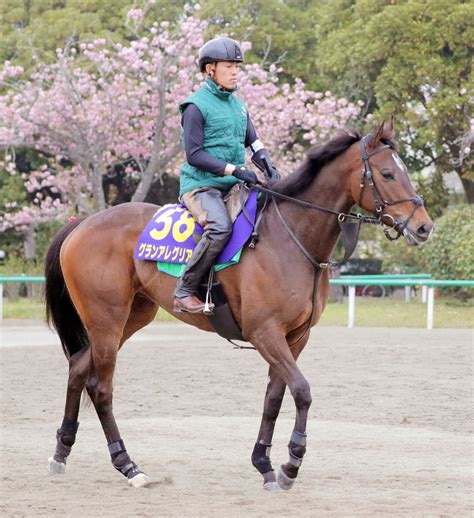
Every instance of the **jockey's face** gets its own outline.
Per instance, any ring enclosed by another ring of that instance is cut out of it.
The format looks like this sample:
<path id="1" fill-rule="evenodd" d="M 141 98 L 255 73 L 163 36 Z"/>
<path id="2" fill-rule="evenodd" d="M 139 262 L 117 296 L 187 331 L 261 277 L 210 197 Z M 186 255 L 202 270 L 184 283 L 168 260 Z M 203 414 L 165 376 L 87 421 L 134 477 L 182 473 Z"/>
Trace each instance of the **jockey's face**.
<path id="1" fill-rule="evenodd" d="M 209 76 L 220 86 L 226 89 L 231 90 L 237 85 L 238 74 L 240 67 L 240 63 L 231 62 L 227 61 L 220 61 L 222 62 L 213 63 L 206 65 L 206 71 Z"/>

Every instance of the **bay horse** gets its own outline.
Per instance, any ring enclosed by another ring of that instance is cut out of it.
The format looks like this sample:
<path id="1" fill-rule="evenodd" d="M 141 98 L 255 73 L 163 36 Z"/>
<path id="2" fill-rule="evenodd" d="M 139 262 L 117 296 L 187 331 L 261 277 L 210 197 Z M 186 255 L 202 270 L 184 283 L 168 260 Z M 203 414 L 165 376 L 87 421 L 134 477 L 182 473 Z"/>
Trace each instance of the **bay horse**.
<path id="1" fill-rule="evenodd" d="M 396 229 L 410 245 L 419 245 L 432 235 L 433 224 L 409 180 L 406 168 L 398 156 L 392 125 L 382 124 L 371 134 L 363 137 L 353 132 L 341 132 L 327 143 L 311 149 L 298 169 L 287 177 L 269 182 L 268 188 L 288 198 L 269 205 L 261 221 L 259 243 L 253 251 L 246 248 L 239 263 L 216 274 L 225 291 L 231 310 L 245 337 L 269 364 L 269 379 L 264 400 L 263 414 L 251 460 L 263 478 L 264 489 L 271 490 L 290 489 L 295 481 L 306 450 L 306 423 L 311 401 L 310 387 L 296 363 L 309 338 L 310 328 L 317 323 L 328 299 L 329 275 L 322 265 L 328 262 L 340 233 L 338 221 L 356 203 Z M 64 417 L 58 432 L 55 455 L 49 459 L 50 473 L 63 473 L 76 436 L 81 395 L 86 390 L 96 410 L 106 438 L 113 466 L 135 487 L 145 486 L 150 480 L 131 459 L 121 438 L 112 410 L 112 386 L 117 353 L 129 337 L 153 320 L 160 306 L 173 315 L 173 293 L 177 279 L 157 270 L 154 262 L 132 259 L 140 233 L 159 207 L 145 203 L 126 203 L 94 214 L 83 220 L 69 223 L 54 237 L 45 261 L 47 320 L 56 328 L 70 366 Z M 295 402 L 296 418 L 289 444 L 289 459 L 275 476 L 270 457 L 270 450 L 275 425 L 287 385 Z M 178 313 L 175 318 L 203 330 L 214 331 L 206 315 Z M 313 302 L 313 279 L 318 281 Z M 306 210 L 317 205 L 328 210 Z"/>

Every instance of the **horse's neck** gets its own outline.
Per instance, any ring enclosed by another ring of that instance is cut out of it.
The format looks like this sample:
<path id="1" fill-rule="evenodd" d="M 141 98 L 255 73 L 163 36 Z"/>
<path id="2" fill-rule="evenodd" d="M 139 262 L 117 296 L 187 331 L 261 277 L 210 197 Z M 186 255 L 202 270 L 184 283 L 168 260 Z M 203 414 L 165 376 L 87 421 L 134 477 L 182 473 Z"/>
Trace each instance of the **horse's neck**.
<path id="1" fill-rule="evenodd" d="M 339 236 L 340 231 L 336 215 L 297 206 L 287 201 L 284 208 L 284 217 L 308 252 L 317 260 L 323 262 L 328 260 Z M 337 161 L 323 168 L 318 174 L 308 189 L 296 197 L 318 206 L 341 212 L 348 212 L 353 203 L 347 184 L 348 180 L 343 161 Z"/>

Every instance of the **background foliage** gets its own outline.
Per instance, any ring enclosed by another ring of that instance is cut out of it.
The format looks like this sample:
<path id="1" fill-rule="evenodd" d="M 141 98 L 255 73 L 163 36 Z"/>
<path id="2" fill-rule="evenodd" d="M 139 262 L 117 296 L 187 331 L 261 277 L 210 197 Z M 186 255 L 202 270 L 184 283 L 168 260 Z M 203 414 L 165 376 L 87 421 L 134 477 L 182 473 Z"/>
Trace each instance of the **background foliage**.
<path id="1" fill-rule="evenodd" d="M 436 228 L 436 239 L 427 244 L 423 251 L 421 264 L 424 269 L 438 278 L 465 279 L 474 279 L 474 264 L 472 260 L 474 256 L 474 234 L 473 230 L 474 212 L 474 206 L 460 206 L 449 211 L 435 222 Z"/>
<path id="2" fill-rule="evenodd" d="M 305 88 L 317 92 L 331 91 L 339 97 L 353 102 L 364 101 L 360 117 L 350 124 L 368 130 L 374 121 L 395 115 L 402 156 L 433 218 L 439 219 L 435 242 L 424 250 L 407 249 L 401 242 L 389 247 L 378 235 L 365 235 L 365 254 L 371 256 L 384 254 L 387 268 L 440 268 L 444 276 L 449 261 L 437 263 L 441 247 L 459 243 L 444 237 L 444 215 L 454 226 L 459 224 L 456 214 L 473 214 L 470 208 L 450 209 L 456 201 L 446 187 L 445 174 L 455 171 L 463 183 L 465 202 L 474 203 L 472 147 L 474 135 L 472 65 L 474 33 L 474 11 L 470 0 L 255 0 L 203 1 L 199 3 L 194 0 L 188 2 L 196 16 L 208 22 L 205 37 L 223 34 L 251 42 L 251 49 L 246 52 L 246 61 L 268 72 L 272 64 L 280 68 L 277 80 L 280 87 L 287 82 L 292 88 L 301 80 Z M 33 69 L 35 55 L 48 63 L 55 60 L 58 48 L 80 49 L 80 45 L 101 38 L 110 43 L 128 45 L 139 38 L 127 13 L 145 6 L 144 24 L 150 26 L 168 20 L 177 28 L 183 15 L 184 1 L 147 0 L 4 0 L 0 4 L 0 61 L 22 66 L 26 77 Z M 31 205 L 32 197 L 20 175 L 12 175 L 0 162 L 0 214 L 9 209 L 6 204 Z M 130 199 L 134 185 L 119 167 L 104 179 L 103 188 L 110 204 Z M 13 255 L 22 255 L 23 236 L 10 229 L 0 235 L 0 247 Z M 18 171 L 27 176 L 44 163 L 45 157 L 28 150 L 16 150 L 26 169 Z M 54 223 L 41 223 L 36 229 L 37 254 L 41 255 L 42 243 L 47 241 Z M 455 261 L 456 271 L 473 274 L 460 267 L 472 258 L 472 249 L 463 244 L 466 260 Z M 274 124 L 264 124 L 260 137 L 265 143 L 268 128 L 276 129 Z M 175 189 L 167 185 L 165 191 L 170 198 L 175 196 Z M 297 141 L 306 150 L 311 141 Z M 159 181 L 152 190 L 159 199 Z M 438 258 L 430 257 L 431 250 L 437 250 Z M 295 143 L 290 130 L 287 138 Z"/>
<path id="3" fill-rule="evenodd" d="M 401 240 L 395 242 L 381 241 L 381 255 L 383 259 L 383 270 L 397 273 L 408 273 L 419 272 L 430 273 L 435 279 L 474 279 L 474 233 L 473 229 L 474 209 L 473 205 L 461 205 L 450 209 L 442 216 L 434 220 L 436 230 L 434 239 L 420 248 L 409 247 Z"/>

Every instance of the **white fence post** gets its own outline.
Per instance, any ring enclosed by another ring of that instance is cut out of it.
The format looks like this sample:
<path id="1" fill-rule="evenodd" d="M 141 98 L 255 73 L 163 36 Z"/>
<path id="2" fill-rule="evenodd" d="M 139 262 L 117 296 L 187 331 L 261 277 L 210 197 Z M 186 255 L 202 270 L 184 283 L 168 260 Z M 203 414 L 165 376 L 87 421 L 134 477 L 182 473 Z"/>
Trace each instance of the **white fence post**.
<path id="1" fill-rule="evenodd" d="M 424 285 L 421 288 L 421 301 L 422 303 L 426 303 L 427 301 L 427 295 L 428 287 Z"/>
<path id="2" fill-rule="evenodd" d="M 427 300 L 427 329 L 433 329 L 434 313 L 434 287 L 429 287 L 428 289 Z"/>
<path id="3" fill-rule="evenodd" d="M 405 293 L 405 302 L 410 302 L 411 300 L 411 286 L 406 286 L 404 287 Z"/>
<path id="4" fill-rule="evenodd" d="M 348 328 L 353 328 L 354 326 L 355 302 L 355 286 L 351 285 L 349 285 L 348 290 Z"/>

